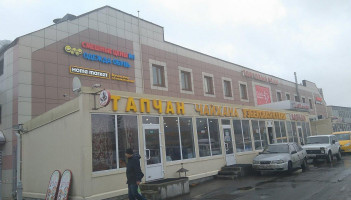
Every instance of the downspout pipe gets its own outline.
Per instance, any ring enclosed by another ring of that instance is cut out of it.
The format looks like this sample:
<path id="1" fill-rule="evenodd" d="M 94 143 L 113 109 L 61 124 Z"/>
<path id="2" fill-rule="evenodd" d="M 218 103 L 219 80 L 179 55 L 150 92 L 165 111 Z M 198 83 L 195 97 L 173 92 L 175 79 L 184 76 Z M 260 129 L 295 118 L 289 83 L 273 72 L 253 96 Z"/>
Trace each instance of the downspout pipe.
<path id="1" fill-rule="evenodd" d="M 20 130 L 18 130 L 16 134 L 17 138 L 17 200 L 22 200 L 23 198 L 22 196 L 23 188 L 21 180 L 21 148 L 22 144 Z"/>
<path id="2" fill-rule="evenodd" d="M 300 96 L 298 86 L 297 78 L 297 74 L 298 73 L 294 72 L 295 79 L 296 91 L 298 99 L 298 102 L 302 101 L 300 100 Z"/>

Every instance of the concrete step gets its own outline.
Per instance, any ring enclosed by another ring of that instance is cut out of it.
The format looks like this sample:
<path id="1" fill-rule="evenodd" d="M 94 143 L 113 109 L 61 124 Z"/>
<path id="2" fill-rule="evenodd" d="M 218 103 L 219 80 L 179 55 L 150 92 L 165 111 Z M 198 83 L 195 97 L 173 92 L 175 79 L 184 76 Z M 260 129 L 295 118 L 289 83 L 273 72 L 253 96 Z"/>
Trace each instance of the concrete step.
<path id="1" fill-rule="evenodd" d="M 237 179 L 240 177 L 236 175 L 216 175 L 215 177 L 218 179 L 233 180 Z"/>
<path id="2" fill-rule="evenodd" d="M 219 170 L 218 175 L 234 175 L 241 176 L 241 172 L 239 171 L 220 171 Z"/>

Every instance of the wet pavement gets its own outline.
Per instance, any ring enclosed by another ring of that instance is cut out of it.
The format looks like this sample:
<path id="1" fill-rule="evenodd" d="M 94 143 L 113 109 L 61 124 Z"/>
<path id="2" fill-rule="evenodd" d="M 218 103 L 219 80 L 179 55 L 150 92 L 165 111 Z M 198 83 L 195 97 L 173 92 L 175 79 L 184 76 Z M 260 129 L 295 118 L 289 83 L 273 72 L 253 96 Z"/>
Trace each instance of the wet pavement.
<path id="1" fill-rule="evenodd" d="M 309 169 L 305 171 L 298 170 L 290 174 L 286 173 L 266 173 L 260 176 L 252 176 L 246 177 L 236 180 L 220 180 L 216 179 L 190 187 L 190 194 L 182 197 L 174 198 L 171 200 L 197 200 L 201 199 L 206 200 L 248 200 L 246 199 L 254 200 L 269 199 L 280 200 L 278 199 L 287 200 L 341 200 L 351 200 L 351 155 L 344 155 L 342 160 L 338 161 L 334 158 L 333 162 L 329 164 L 323 161 L 313 163 L 309 163 Z"/>

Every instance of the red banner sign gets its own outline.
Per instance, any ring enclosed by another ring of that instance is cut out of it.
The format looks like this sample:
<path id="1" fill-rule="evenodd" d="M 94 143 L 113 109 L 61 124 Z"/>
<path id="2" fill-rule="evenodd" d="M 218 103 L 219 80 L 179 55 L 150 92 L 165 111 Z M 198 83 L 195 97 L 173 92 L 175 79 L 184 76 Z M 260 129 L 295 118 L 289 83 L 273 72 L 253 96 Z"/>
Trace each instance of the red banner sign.
<path id="1" fill-rule="evenodd" d="M 259 105 L 271 103 L 270 91 L 269 88 L 257 85 L 255 87 L 256 91 L 257 105 Z"/>

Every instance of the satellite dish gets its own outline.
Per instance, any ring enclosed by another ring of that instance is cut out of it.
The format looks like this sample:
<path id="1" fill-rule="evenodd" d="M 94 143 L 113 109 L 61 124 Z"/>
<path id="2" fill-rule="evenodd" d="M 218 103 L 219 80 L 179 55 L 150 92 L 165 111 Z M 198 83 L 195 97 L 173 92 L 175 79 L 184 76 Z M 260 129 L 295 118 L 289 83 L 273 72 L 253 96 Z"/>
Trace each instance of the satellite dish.
<path id="1" fill-rule="evenodd" d="M 78 77 L 74 77 L 73 80 L 72 85 L 72 89 L 74 93 L 74 94 L 79 95 L 79 93 L 81 90 L 81 82 L 79 78 Z"/>

